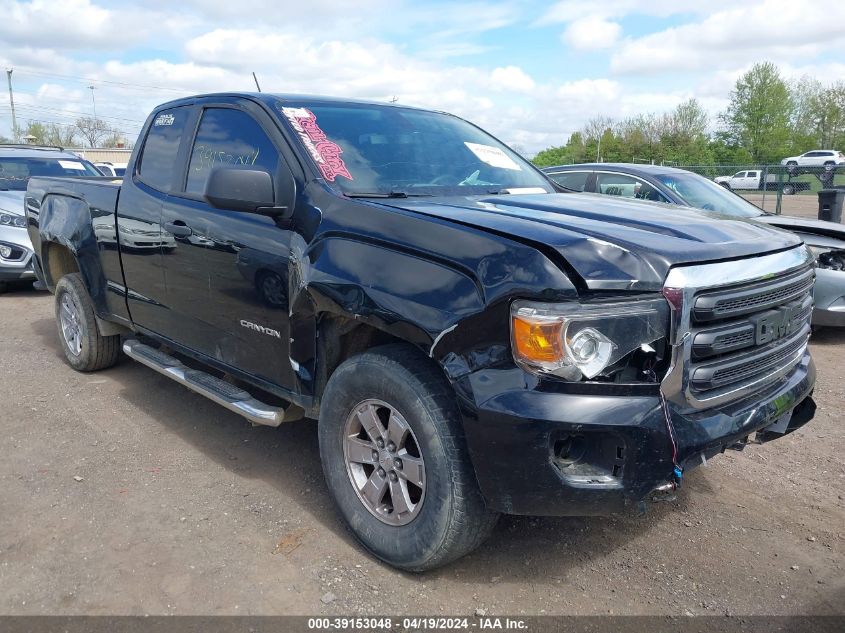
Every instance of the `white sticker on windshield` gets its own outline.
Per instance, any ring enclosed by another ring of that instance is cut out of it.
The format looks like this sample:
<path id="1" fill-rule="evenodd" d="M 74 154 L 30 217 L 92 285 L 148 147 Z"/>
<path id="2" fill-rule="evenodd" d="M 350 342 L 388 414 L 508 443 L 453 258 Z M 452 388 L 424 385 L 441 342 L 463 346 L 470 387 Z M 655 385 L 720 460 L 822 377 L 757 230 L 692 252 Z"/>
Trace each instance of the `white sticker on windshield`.
<path id="1" fill-rule="evenodd" d="M 74 161 L 64 160 L 59 160 L 58 162 L 63 169 L 82 171 L 84 171 L 84 167 L 82 163 Z"/>
<path id="2" fill-rule="evenodd" d="M 480 160 L 489 165 L 500 168 L 519 171 L 522 168 L 506 154 L 502 149 L 492 146 L 467 142 L 465 144 Z"/>

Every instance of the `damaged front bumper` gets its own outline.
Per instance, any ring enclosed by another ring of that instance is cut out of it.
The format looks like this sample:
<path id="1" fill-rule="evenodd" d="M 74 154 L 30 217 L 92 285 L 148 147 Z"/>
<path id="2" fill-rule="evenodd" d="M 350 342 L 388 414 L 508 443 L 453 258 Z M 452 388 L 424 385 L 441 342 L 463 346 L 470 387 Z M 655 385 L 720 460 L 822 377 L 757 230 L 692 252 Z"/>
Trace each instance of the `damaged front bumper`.
<path id="1" fill-rule="evenodd" d="M 517 368 L 480 370 L 461 378 L 457 387 L 461 397 L 466 439 L 480 488 L 490 509 L 510 514 L 533 515 L 606 515 L 635 508 L 653 492 L 674 481 L 675 462 L 686 470 L 725 450 L 743 444 L 751 434 L 781 422 L 788 433 L 810 420 L 816 408 L 810 396 L 815 382 L 815 366 L 808 352 L 790 373 L 751 397 L 704 410 L 683 411 L 670 402 L 664 411 L 658 386 L 546 382 Z M 670 416 L 677 446 L 675 461 L 665 413 Z"/>

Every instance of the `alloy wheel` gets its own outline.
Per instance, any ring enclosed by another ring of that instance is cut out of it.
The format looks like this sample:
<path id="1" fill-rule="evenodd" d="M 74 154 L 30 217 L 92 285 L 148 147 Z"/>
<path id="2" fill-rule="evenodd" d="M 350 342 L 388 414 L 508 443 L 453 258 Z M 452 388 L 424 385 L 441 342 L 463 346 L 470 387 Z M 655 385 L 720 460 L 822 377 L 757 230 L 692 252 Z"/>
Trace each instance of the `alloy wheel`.
<path id="1" fill-rule="evenodd" d="M 407 421 L 395 408 L 383 401 L 371 399 L 360 403 L 351 410 L 344 427 L 343 447 L 347 473 L 359 499 L 369 512 L 388 525 L 399 526 L 410 523 L 420 512 L 425 496 L 425 466 L 416 437 Z"/>

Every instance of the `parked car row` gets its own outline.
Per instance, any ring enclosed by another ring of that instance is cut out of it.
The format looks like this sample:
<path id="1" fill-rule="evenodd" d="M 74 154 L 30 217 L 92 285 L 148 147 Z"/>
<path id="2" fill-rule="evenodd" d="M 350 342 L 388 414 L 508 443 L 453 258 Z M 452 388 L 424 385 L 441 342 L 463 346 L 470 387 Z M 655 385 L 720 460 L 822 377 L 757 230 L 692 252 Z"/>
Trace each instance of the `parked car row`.
<path id="1" fill-rule="evenodd" d="M 88 176 L 101 176 L 100 172 L 89 162 L 73 154 L 56 147 L 21 145 L 0 145 L 0 292 L 12 285 L 31 284 L 36 278 L 32 263 L 33 251 L 31 241 L 27 233 L 24 212 L 24 200 L 27 183 L 32 176 L 62 176 L 69 177 Z"/>

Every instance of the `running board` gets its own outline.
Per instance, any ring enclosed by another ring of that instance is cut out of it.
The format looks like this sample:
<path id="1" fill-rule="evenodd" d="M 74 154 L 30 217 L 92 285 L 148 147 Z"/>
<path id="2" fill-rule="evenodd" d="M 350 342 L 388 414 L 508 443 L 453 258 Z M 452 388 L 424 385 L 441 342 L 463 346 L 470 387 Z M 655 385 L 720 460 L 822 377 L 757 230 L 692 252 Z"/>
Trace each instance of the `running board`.
<path id="1" fill-rule="evenodd" d="M 271 406 L 256 399 L 246 391 L 208 373 L 187 367 L 176 358 L 135 339 L 124 341 L 123 350 L 126 355 L 185 386 L 189 389 L 215 402 L 244 417 L 253 424 L 277 427 L 282 423 L 303 418 L 304 411 L 296 405 L 290 403 L 287 408 Z"/>

